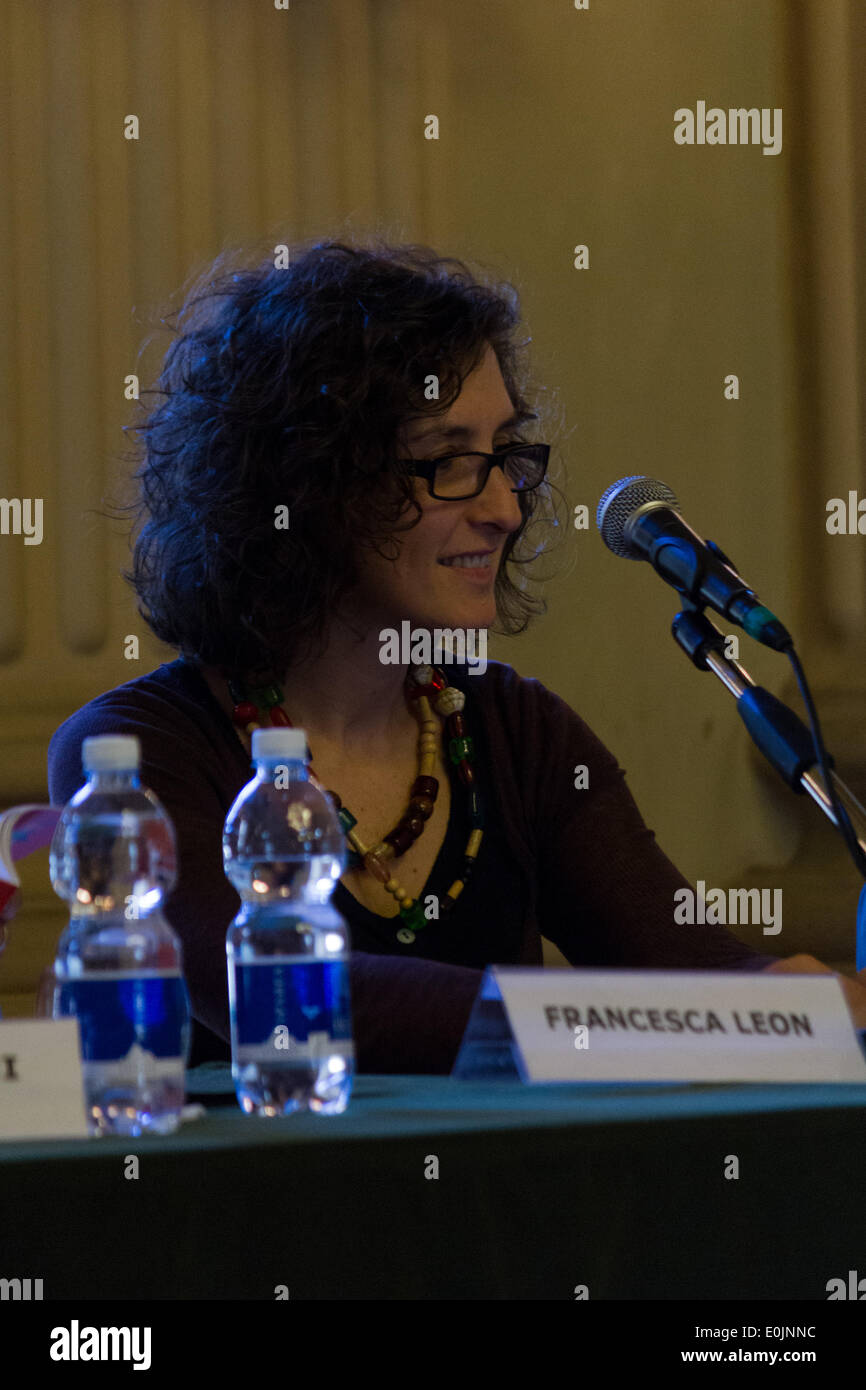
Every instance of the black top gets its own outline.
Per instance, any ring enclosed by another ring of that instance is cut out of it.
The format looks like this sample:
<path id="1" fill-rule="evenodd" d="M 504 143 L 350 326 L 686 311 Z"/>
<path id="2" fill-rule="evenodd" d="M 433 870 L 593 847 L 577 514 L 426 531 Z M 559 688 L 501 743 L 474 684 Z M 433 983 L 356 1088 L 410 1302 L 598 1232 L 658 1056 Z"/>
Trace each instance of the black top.
<path id="1" fill-rule="evenodd" d="M 520 958 L 527 901 L 525 883 L 508 849 L 498 803 L 490 785 L 490 754 L 481 717 L 472 695 L 472 681 L 468 681 L 467 702 L 464 712 L 466 731 L 474 739 L 474 768 L 484 808 L 484 834 L 473 871 L 450 913 L 429 920 L 409 946 L 396 941 L 396 933 L 403 923 L 399 915 L 389 919 L 369 911 L 339 881 L 331 901 L 350 926 L 352 949 L 374 953 L 396 953 L 484 969 L 488 963 L 505 963 Z M 417 897 L 423 906 L 429 894 L 441 901 L 460 874 L 471 828 L 466 790 L 450 758 L 451 810 L 446 834 L 424 889 Z M 400 878 L 399 860 L 393 871 Z"/>

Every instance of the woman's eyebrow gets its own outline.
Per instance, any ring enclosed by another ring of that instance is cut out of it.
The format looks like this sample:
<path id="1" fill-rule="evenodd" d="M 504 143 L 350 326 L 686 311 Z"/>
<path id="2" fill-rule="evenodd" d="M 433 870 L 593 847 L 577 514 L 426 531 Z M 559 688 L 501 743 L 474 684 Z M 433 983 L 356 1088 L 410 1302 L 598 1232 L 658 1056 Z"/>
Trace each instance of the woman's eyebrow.
<path id="1" fill-rule="evenodd" d="M 463 425 L 454 425 L 450 426 L 438 425 L 416 436 L 416 441 L 436 437 L 447 439 L 469 437 L 474 431 L 472 427 Z M 536 418 L 515 411 L 495 429 L 495 433 L 529 418 Z"/>

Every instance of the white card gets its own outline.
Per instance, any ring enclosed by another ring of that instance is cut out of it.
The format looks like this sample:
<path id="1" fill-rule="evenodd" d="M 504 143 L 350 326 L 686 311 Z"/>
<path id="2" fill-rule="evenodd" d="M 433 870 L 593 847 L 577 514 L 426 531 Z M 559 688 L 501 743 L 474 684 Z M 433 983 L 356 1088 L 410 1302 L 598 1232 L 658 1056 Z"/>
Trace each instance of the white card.
<path id="1" fill-rule="evenodd" d="M 492 967 L 488 970 L 454 1073 L 465 1075 L 468 1056 L 483 1057 L 485 1047 L 501 1055 L 502 1041 L 510 1031 L 512 1060 L 525 1081 L 611 1081 L 812 1082 L 829 1081 L 866 1083 L 866 1062 L 836 976 L 705 971 L 617 971 Z M 506 1022 L 495 1047 L 484 1040 L 495 1035 L 489 1010 L 499 996 Z"/>
<path id="2" fill-rule="evenodd" d="M 78 1020 L 73 1017 L 58 1020 L 40 1019 L 0 1020 L 0 1142 L 29 1138 L 89 1137 L 85 1114 Z"/>

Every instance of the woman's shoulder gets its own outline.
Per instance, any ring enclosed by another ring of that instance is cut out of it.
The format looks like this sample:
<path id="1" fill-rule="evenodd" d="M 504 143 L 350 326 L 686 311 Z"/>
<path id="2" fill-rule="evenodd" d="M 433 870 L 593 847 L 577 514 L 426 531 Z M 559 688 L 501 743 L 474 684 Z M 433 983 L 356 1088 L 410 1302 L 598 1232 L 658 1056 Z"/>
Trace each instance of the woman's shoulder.
<path id="1" fill-rule="evenodd" d="M 575 737 L 595 738 L 585 721 L 562 697 L 536 677 L 522 676 L 508 663 L 488 659 L 484 669 L 471 667 L 469 663 L 459 663 L 443 668 L 448 676 L 467 696 L 468 702 L 473 703 L 481 714 L 495 717 L 511 730 L 530 737 L 534 733 L 542 735 L 547 743 L 561 739 L 573 742 Z"/>
<path id="2" fill-rule="evenodd" d="M 224 749 L 227 739 L 220 712 L 214 706 L 206 685 L 193 665 L 179 658 L 96 696 L 65 719 L 51 737 L 47 756 L 49 791 L 53 803 L 66 802 L 83 780 L 81 747 L 85 738 L 110 733 L 135 734 L 142 744 L 142 762 L 168 763 L 183 753 L 195 755 L 196 750 L 211 752 Z"/>
<path id="3" fill-rule="evenodd" d="M 53 738 L 113 721 L 146 724 L 151 721 L 159 721 L 170 726 L 182 724 L 186 719 L 200 720 L 204 699 L 202 688 L 207 689 L 194 666 L 178 658 L 108 690 L 93 698 L 69 716 L 58 728 Z"/>
<path id="4" fill-rule="evenodd" d="M 472 672 L 463 662 L 445 669 L 453 683 L 466 693 L 469 733 L 473 719 L 480 722 L 500 779 L 512 778 L 524 804 L 538 808 L 558 802 L 570 793 L 576 767 L 582 766 L 595 773 L 596 787 L 622 775 L 614 755 L 566 700 L 535 677 L 521 676 L 509 663 L 489 660 L 485 670 Z"/>

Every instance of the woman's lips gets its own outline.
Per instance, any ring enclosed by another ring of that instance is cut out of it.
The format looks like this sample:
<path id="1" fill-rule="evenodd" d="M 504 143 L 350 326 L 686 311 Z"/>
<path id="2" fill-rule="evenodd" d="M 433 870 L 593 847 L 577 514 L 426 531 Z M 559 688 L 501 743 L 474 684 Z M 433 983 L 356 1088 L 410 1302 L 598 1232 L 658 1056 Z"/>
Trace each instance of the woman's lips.
<path id="1" fill-rule="evenodd" d="M 449 570 L 482 584 L 490 581 L 494 573 L 494 555 L 487 555 L 480 561 L 475 561 L 469 564 L 465 563 L 438 561 L 442 565 Z"/>
<path id="2" fill-rule="evenodd" d="M 487 552 L 469 552 L 441 558 L 439 562 L 447 567 L 468 568 L 492 568 L 495 552 L 489 551 Z"/>

